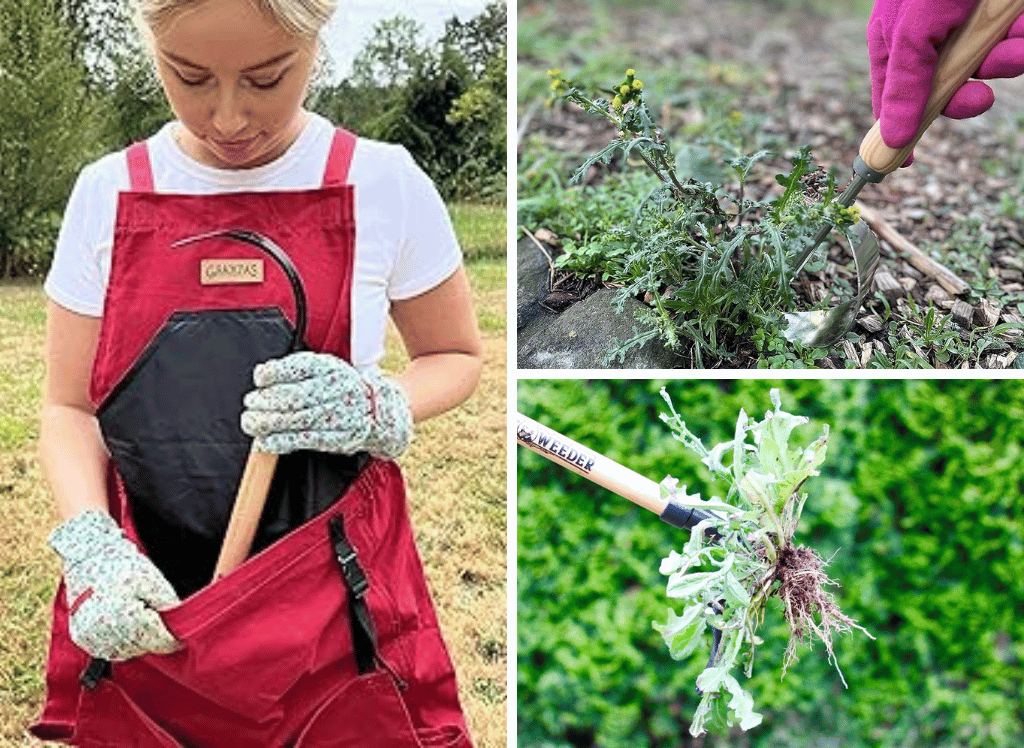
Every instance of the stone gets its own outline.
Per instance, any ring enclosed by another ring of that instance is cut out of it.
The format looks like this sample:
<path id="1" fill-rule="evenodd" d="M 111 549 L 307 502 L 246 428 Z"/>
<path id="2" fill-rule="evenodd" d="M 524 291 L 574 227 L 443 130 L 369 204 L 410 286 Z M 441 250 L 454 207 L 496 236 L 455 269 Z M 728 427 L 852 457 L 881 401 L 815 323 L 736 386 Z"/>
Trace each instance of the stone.
<path id="1" fill-rule="evenodd" d="M 528 335 L 518 336 L 517 368 L 522 369 L 666 369 L 680 366 L 684 361 L 656 340 L 647 341 L 643 346 L 631 350 L 624 361 L 605 363 L 608 352 L 620 343 L 634 336 L 634 329 L 640 327 L 633 314 L 642 307 L 639 301 L 628 299 L 621 313 L 611 304 L 620 291 L 603 288 L 559 314 L 546 316 L 543 325 L 532 326 Z"/>
<path id="2" fill-rule="evenodd" d="M 529 326 L 548 314 L 537 302 L 546 296 L 550 268 L 547 260 L 530 238 L 524 236 L 517 244 L 517 330 L 520 334 Z"/>

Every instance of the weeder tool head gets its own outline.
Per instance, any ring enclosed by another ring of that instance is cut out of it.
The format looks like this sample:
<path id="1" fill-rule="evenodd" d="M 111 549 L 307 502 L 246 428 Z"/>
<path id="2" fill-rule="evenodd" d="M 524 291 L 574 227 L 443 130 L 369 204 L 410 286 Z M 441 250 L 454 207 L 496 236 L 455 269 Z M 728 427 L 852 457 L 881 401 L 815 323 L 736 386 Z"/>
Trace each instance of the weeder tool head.
<path id="1" fill-rule="evenodd" d="M 855 295 L 828 310 L 788 313 L 784 315 L 789 324 L 783 332 L 784 337 L 788 340 L 814 347 L 827 347 L 839 341 L 851 328 L 857 313 L 868 291 L 879 260 L 878 240 L 863 220 L 853 226 L 851 230 L 851 245 L 858 276 L 858 288 Z"/>
<path id="2" fill-rule="evenodd" d="M 857 313 L 869 288 L 879 261 L 878 240 L 862 219 L 850 229 L 851 246 L 858 275 L 858 289 L 855 296 L 828 310 L 788 313 L 784 315 L 789 323 L 783 334 L 787 340 L 814 347 L 826 347 L 835 343 L 851 329 Z M 886 175 L 871 168 L 858 155 L 854 164 L 854 178 L 836 202 L 843 207 L 850 207 L 865 184 L 880 182 Z M 815 235 L 809 245 L 794 263 L 794 275 L 800 271 L 813 251 L 822 243 L 834 227 L 826 222 Z"/>

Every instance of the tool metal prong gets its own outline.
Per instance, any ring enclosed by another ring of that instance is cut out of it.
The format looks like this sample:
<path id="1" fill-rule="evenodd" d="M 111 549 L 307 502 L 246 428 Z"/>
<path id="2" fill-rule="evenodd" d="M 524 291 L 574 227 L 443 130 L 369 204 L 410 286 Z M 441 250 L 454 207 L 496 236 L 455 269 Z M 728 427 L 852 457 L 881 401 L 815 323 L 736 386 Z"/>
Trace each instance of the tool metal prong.
<path id="1" fill-rule="evenodd" d="M 223 237 L 229 234 L 231 230 L 218 229 L 205 233 L 184 238 L 174 242 L 170 246 L 173 248 L 177 248 L 189 244 L 212 238 Z"/>
<path id="2" fill-rule="evenodd" d="M 807 249 L 799 256 L 795 262 L 793 271 L 794 275 L 800 271 L 812 253 L 825 239 L 835 226 L 830 222 L 826 221 L 813 238 Z M 835 202 L 844 207 L 850 207 L 855 201 L 857 196 L 866 184 L 871 180 L 863 176 L 855 170 L 853 179 L 847 188 Z"/>

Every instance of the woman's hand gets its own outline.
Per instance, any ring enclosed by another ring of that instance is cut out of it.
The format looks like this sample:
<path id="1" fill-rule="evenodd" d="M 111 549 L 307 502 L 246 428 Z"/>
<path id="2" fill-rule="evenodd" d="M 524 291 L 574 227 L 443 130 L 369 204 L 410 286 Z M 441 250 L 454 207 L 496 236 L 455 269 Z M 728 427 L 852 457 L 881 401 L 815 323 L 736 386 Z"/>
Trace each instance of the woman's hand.
<path id="1" fill-rule="evenodd" d="M 172 586 L 150 560 L 141 553 L 106 512 L 90 509 L 61 524 L 50 536 L 49 543 L 63 560 L 66 597 L 69 608 L 69 627 L 71 639 L 92 656 L 114 661 L 121 661 L 150 653 L 168 654 L 180 646 L 164 625 L 157 611 L 176 605 L 179 600 Z"/>
<path id="2" fill-rule="evenodd" d="M 876 0 L 867 29 L 872 89 L 872 104 L 876 119 L 880 119 L 881 137 L 890 148 L 899 149 L 911 142 L 917 133 L 929 95 L 940 48 L 953 31 L 967 20 L 980 0 Z M 973 76 L 978 79 L 1011 78 L 1024 74 L 1024 15 L 1015 21 L 1005 39 L 994 47 Z M 977 116 L 989 109 L 995 101 L 990 87 L 978 80 L 970 80 L 955 94 L 942 113 L 949 118 L 962 119 Z"/>
<path id="3" fill-rule="evenodd" d="M 471 394 L 479 379 L 482 362 L 481 344 L 466 273 L 461 267 L 450 277 L 422 295 L 392 303 L 392 317 L 411 360 L 407 368 L 393 379 L 376 373 L 362 374 L 342 359 L 326 354 L 300 352 L 256 366 L 254 373 L 255 390 L 246 395 L 241 430 L 254 437 L 254 448 L 278 454 L 300 449 L 345 453 L 362 451 L 392 459 L 404 451 L 412 436 L 412 424 L 452 409 Z"/>
<path id="4" fill-rule="evenodd" d="M 241 424 L 242 431 L 254 438 L 254 447 L 260 451 L 278 454 L 304 450 L 349 454 L 365 451 L 377 457 L 395 458 L 405 450 L 412 437 L 412 416 L 405 393 L 396 382 L 375 372 L 361 373 L 341 358 L 325 353 L 299 352 L 257 365 L 252 373 L 256 389 L 245 395 Z"/>

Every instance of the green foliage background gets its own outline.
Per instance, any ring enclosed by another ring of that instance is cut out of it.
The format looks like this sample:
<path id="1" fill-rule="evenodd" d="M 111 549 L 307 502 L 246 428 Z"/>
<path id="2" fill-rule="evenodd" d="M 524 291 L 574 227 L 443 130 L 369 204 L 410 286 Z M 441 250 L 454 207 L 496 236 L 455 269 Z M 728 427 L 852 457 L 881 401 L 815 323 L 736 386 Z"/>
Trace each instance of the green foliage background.
<path id="1" fill-rule="evenodd" d="M 796 539 L 831 558 L 839 605 L 877 637 L 873 642 L 859 633 L 839 639 L 835 650 L 850 689 L 846 691 L 819 647 L 803 655 L 779 681 L 787 634 L 778 605 L 770 605 L 752 680 L 746 683 L 766 721 L 754 731 L 693 741 L 686 729 L 697 702 L 694 680 L 706 664 L 709 643 L 689 661 L 673 662 L 651 621 L 664 619 L 668 603 L 659 561 L 689 537 L 655 516 L 522 448 L 518 455 L 518 743 L 525 748 L 705 746 L 992 747 L 1019 746 L 1024 733 L 1024 473 L 1024 385 L 1015 380 L 877 381 L 861 380 L 519 381 L 518 410 L 658 482 L 668 473 L 708 496 L 707 472 L 657 418 L 666 409 L 657 391 L 666 385 L 677 410 L 708 447 L 731 438 L 740 407 L 760 418 L 770 407 L 769 388 L 780 387 L 784 409 L 813 419 L 793 439 L 804 446 L 830 424 L 829 450 L 821 475 L 804 484 L 810 495 Z"/>

